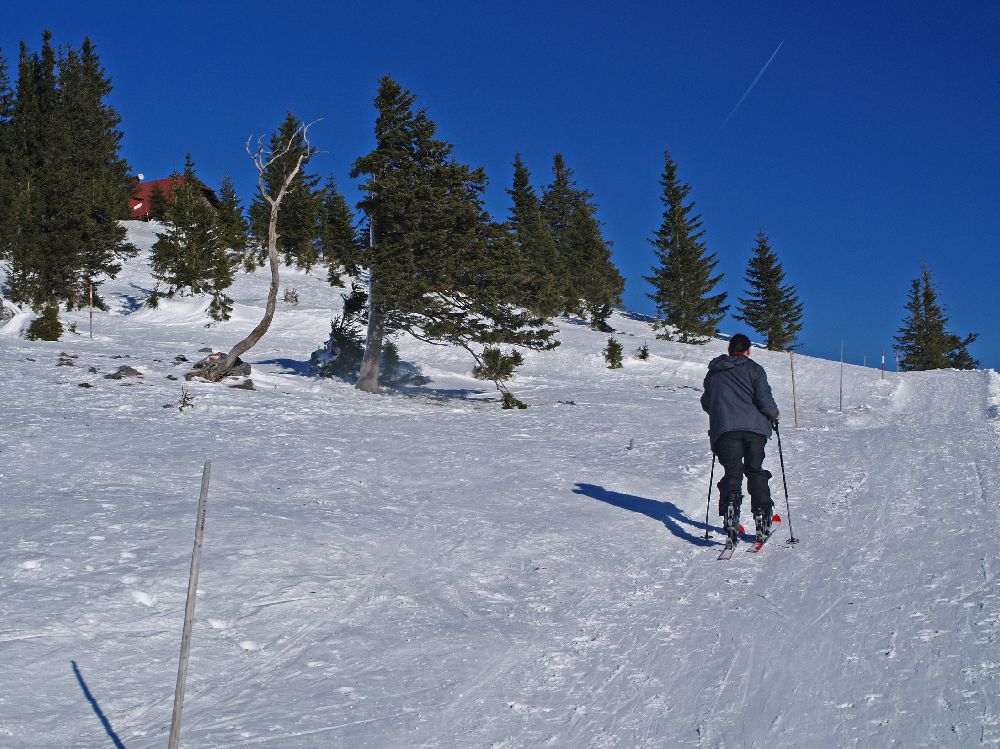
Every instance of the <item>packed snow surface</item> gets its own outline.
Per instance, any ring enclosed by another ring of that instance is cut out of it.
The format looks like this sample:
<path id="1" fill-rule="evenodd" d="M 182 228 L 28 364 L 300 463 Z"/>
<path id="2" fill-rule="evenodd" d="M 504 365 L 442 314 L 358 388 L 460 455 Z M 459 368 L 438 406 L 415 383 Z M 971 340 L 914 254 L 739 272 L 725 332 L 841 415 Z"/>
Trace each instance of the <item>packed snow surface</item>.
<path id="1" fill-rule="evenodd" d="M 95 313 L 91 340 L 86 311 L 62 316 L 78 326 L 58 343 L 31 342 L 17 336 L 32 315 L 19 315 L 0 329 L 3 398 L 0 449 L 0 747 L 163 747 L 169 728 L 202 468 L 213 463 L 182 734 L 185 747 L 975 747 L 1000 744 L 1000 467 L 1000 380 L 995 372 L 885 373 L 848 365 L 840 411 L 839 363 L 795 356 L 800 427 L 794 426 L 789 355 L 756 350 L 783 412 L 782 437 L 791 513 L 787 514 L 776 441 L 769 442 L 767 464 L 782 528 L 761 553 L 716 562 L 722 536 L 714 507 L 704 534 L 711 459 L 699 398 L 706 365 L 725 343 L 691 346 L 656 340 L 646 321 L 618 314 L 611 321 L 629 356 L 623 369 L 607 370 L 600 354 L 608 336 L 563 318 L 556 351 L 530 354 L 510 388 L 531 408 L 502 412 L 492 385 L 473 379 L 465 352 L 401 340 L 401 357 L 419 367 L 430 382 L 370 396 L 341 381 L 311 377 L 307 358 L 325 339 L 341 298 L 319 275 L 284 269 L 281 286 L 298 290 L 299 305 L 281 304 L 270 333 L 249 353 L 255 392 L 182 379 L 205 346 L 226 351 L 260 319 L 269 279 L 264 271 L 237 277 L 233 321 L 207 326 L 207 298 L 180 298 L 145 307 L 152 283 L 144 253 L 105 289 L 111 311 Z M 148 250 L 156 225 L 132 224 L 131 239 Z M 142 377 L 105 379 L 124 363 Z M 179 411 L 182 385 L 193 395 L 193 408 Z M 653 354 L 647 362 L 633 356 L 644 340 Z"/>

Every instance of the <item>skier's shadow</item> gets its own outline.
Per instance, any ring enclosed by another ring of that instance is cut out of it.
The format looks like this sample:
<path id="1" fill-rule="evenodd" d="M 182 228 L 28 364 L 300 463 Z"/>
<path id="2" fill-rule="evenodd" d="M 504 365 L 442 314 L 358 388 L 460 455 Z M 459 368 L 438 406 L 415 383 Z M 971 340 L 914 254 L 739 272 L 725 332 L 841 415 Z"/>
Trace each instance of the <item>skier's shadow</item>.
<path id="1" fill-rule="evenodd" d="M 685 525 L 703 532 L 707 530 L 718 531 L 718 528 L 689 518 L 681 509 L 671 502 L 654 500 L 608 490 L 600 486 L 577 482 L 574 493 L 588 496 L 616 507 L 643 514 L 655 520 L 662 522 L 673 535 L 691 544 L 704 547 L 718 545 L 716 541 L 704 538 L 704 535 L 695 535 L 686 530 Z"/>

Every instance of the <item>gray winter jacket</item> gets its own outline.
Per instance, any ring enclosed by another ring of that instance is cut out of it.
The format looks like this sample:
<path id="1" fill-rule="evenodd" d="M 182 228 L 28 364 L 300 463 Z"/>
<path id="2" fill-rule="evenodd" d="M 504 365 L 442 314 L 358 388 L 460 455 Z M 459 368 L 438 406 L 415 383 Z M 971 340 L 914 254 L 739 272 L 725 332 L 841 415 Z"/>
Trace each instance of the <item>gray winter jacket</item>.
<path id="1" fill-rule="evenodd" d="M 709 415 L 710 428 L 709 433 L 711 445 L 725 432 L 741 430 L 761 434 L 769 438 L 771 434 L 771 425 L 780 412 L 774 401 L 764 368 L 745 356 L 722 355 L 711 361 L 704 383 L 704 390 L 701 400 L 702 407 Z"/>

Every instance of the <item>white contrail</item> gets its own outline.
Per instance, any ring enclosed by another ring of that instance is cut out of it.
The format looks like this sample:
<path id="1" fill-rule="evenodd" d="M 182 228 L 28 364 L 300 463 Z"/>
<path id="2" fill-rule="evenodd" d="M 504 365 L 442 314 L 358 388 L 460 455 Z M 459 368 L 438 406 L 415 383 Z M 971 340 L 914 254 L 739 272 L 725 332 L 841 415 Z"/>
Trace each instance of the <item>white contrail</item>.
<path id="1" fill-rule="evenodd" d="M 739 108 L 758 82 L 779 51 L 785 40 L 782 40 L 764 65 L 758 73 L 742 96 L 729 114 L 716 133 L 718 135 Z"/>

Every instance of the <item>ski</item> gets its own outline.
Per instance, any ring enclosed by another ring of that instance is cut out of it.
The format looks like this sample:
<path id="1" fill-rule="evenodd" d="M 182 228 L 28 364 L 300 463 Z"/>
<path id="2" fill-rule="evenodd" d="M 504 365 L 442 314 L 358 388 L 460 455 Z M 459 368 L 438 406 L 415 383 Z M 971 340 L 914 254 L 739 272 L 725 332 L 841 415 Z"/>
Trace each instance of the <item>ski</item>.
<path id="1" fill-rule="evenodd" d="M 732 558 L 738 538 L 734 539 L 727 537 L 724 548 L 716 559 L 720 561 L 728 560 Z M 745 532 L 744 526 L 741 524 L 738 529 L 738 534 L 742 536 Z"/>
<path id="2" fill-rule="evenodd" d="M 774 534 L 780 525 L 781 521 L 780 515 L 776 514 L 772 518 L 771 530 L 769 534 L 761 540 L 757 541 L 748 549 L 748 553 L 759 553 L 769 538 L 774 535 Z"/>

